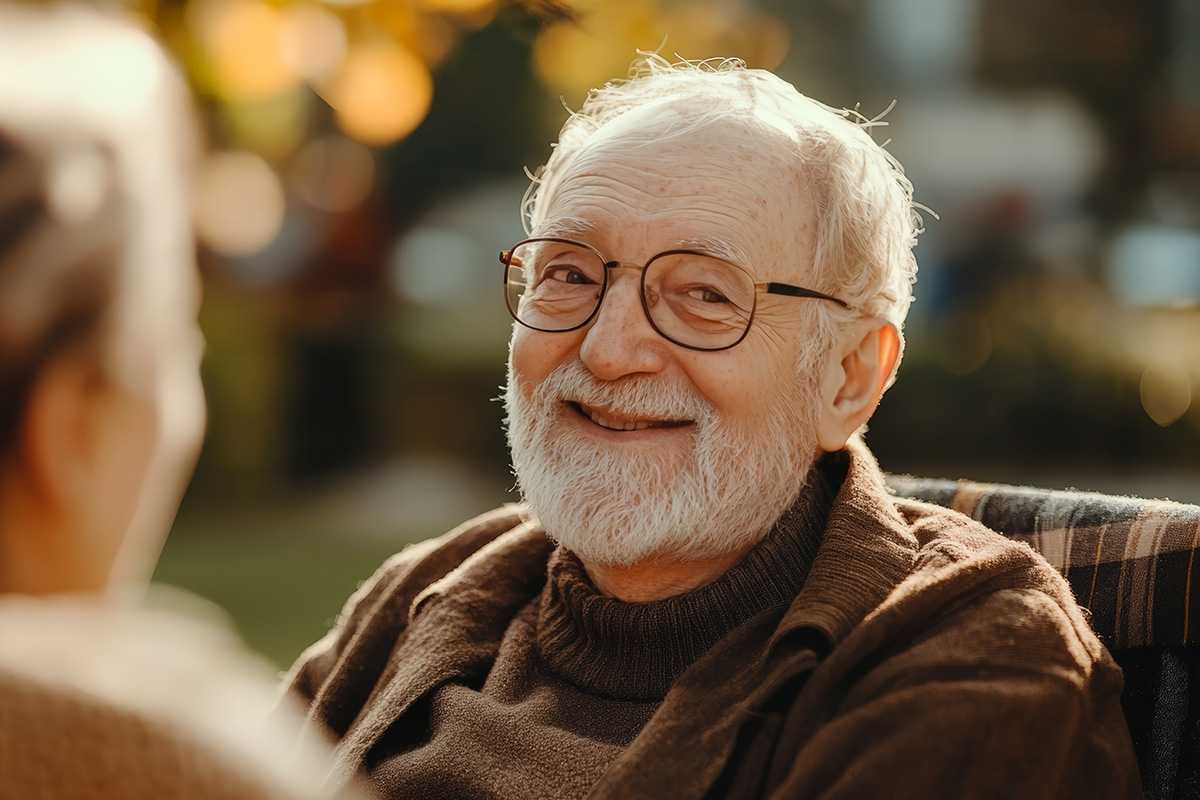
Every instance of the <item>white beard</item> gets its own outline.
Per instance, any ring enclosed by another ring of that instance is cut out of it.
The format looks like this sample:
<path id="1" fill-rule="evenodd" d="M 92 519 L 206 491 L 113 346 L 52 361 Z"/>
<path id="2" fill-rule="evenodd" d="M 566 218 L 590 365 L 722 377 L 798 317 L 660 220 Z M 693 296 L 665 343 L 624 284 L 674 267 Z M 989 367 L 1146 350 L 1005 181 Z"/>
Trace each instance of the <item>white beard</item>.
<path id="1" fill-rule="evenodd" d="M 629 566 L 657 556 L 686 561 L 713 558 L 744 550 L 760 541 L 798 496 L 818 452 L 814 421 L 815 381 L 806 380 L 809 370 L 800 370 L 800 382 L 784 387 L 764 404 L 753 431 L 738 430 L 719 418 L 713 407 L 690 387 L 650 377 L 632 377 L 608 383 L 595 378 L 577 358 L 558 367 L 527 398 L 517 384 L 510 358 L 505 397 L 507 435 L 519 491 L 550 537 L 588 563 Z M 675 448 L 623 450 L 621 446 L 587 436 L 566 421 L 566 399 L 611 409 L 632 416 L 695 420 L 690 433 L 692 448 L 682 458 Z"/>

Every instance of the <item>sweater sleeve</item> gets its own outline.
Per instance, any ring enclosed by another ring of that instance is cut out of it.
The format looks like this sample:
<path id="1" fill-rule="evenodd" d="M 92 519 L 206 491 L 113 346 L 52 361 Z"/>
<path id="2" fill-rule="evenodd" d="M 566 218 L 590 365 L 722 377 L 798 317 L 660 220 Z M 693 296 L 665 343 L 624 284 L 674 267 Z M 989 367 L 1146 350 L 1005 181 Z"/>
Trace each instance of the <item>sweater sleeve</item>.
<path id="1" fill-rule="evenodd" d="M 927 797 L 1097 799 L 1142 798 L 1137 766 L 1117 691 L 1110 691 L 1114 676 L 1082 686 L 1061 677 L 1034 672 L 991 672 L 982 670 L 930 674 L 872 699 L 825 724 L 799 752 L 787 775 L 770 797 L 834 800 L 868 797 L 915 798 Z"/>
<path id="2" fill-rule="evenodd" d="M 339 661 L 348 651 L 352 642 L 374 610 L 386 599 L 390 589 L 410 573 L 417 564 L 434 550 L 441 540 L 433 539 L 406 548 L 388 559 L 348 598 L 335 623 L 325 635 L 303 651 L 285 675 L 283 685 L 286 692 L 307 706 L 311 705 Z"/>
<path id="3" fill-rule="evenodd" d="M 286 702 L 298 702 L 306 708 L 309 720 L 318 720 L 329 733 L 340 738 L 358 714 L 385 667 L 390 652 L 407 627 L 411 605 L 423 590 L 440 579 L 480 548 L 521 521 L 525 510 L 518 506 L 505 506 L 475 518 L 442 535 L 410 546 L 388 559 L 348 600 L 332 630 L 301 654 L 282 681 Z"/>
<path id="4" fill-rule="evenodd" d="M 1121 704 L 1122 672 L 1094 637 L 1061 603 L 1040 591 L 1008 589 L 987 594 L 960 605 L 941 622 L 887 657 L 870 661 L 844 678 L 851 681 L 840 701 L 823 709 L 827 722 L 793 720 L 812 734 L 792 740 L 791 756 L 776 765 L 774 798 L 929 798 L 936 795 L 957 798 L 1140 799 L 1139 771 Z"/>

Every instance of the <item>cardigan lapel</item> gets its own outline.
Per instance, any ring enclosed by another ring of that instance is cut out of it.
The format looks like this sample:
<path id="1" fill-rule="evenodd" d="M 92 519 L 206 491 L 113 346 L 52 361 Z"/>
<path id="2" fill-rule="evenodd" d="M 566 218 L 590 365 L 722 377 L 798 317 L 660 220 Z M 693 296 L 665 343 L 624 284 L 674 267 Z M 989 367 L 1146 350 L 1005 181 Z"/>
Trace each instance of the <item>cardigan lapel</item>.
<path id="1" fill-rule="evenodd" d="M 772 638 L 768 649 L 773 651 L 783 639 L 804 628 L 816 629 L 826 638 L 831 651 L 912 572 L 919 544 L 897 509 L 875 458 L 859 438 L 853 437 L 844 450 L 826 456 L 826 468 L 845 472 L 832 506 L 824 537 L 806 581 Z"/>
<path id="2" fill-rule="evenodd" d="M 436 687 L 450 680 L 471 680 L 486 674 L 496 656 L 502 639 L 512 618 L 539 593 L 545 581 L 550 544 L 540 529 L 534 523 L 524 523 L 484 546 L 443 578 L 431 585 L 413 601 L 409 626 L 391 654 L 384 679 L 336 748 L 335 780 L 345 780 L 359 769 L 366 755 L 387 729 L 398 722 L 417 700 Z"/>

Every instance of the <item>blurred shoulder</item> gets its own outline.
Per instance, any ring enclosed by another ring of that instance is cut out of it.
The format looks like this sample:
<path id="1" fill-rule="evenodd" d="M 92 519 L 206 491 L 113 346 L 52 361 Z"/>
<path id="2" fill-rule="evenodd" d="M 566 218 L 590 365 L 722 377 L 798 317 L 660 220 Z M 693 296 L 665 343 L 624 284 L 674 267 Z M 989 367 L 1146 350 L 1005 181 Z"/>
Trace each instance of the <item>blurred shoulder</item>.
<path id="1" fill-rule="evenodd" d="M 7 597 L 0 601 L 0 729 L 0 767 L 10 791 L 15 786 L 37 788 L 31 795 L 18 790 L 11 796 L 36 796 L 52 785 L 60 796 L 92 797 L 95 786 L 120 780 L 124 797 L 156 797 L 163 786 L 174 786 L 190 797 L 329 797 L 335 792 L 319 789 L 329 750 L 321 743 L 305 742 L 302 760 L 283 747 L 300 724 L 298 716 L 268 719 L 278 697 L 273 668 L 248 650 L 217 608 L 180 591 L 155 588 L 147 604 L 136 607 L 79 598 Z"/>
<path id="2" fill-rule="evenodd" d="M 74 596 L 8 596 L 0 600 L 0 667 L 11 673 L 28 672 L 46 679 L 116 693 L 126 684 L 133 689 L 128 702 L 153 702 L 176 693 L 180 678 L 201 687 L 221 685 L 213 679 L 214 673 L 229 672 L 241 685 L 270 685 L 271 668 L 245 647 L 222 610 L 207 601 L 172 587 L 154 586 L 138 603 Z"/>

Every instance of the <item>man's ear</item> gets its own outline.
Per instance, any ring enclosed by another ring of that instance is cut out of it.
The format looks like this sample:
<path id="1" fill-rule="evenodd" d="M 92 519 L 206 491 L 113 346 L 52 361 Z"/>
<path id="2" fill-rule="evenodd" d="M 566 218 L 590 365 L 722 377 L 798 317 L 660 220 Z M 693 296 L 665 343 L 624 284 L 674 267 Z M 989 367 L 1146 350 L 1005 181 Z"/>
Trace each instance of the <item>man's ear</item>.
<path id="1" fill-rule="evenodd" d="M 900 349 L 900 334 L 894 323 L 878 318 L 871 318 L 857 322 L 845 329 L 828 354 L 821 375 L 818 427 L 818 443 L 822 450 L 830 452 L 842 449 L 850 436 L 870 419 L 878 405 L 887 384 L 895 369 Z"/>

